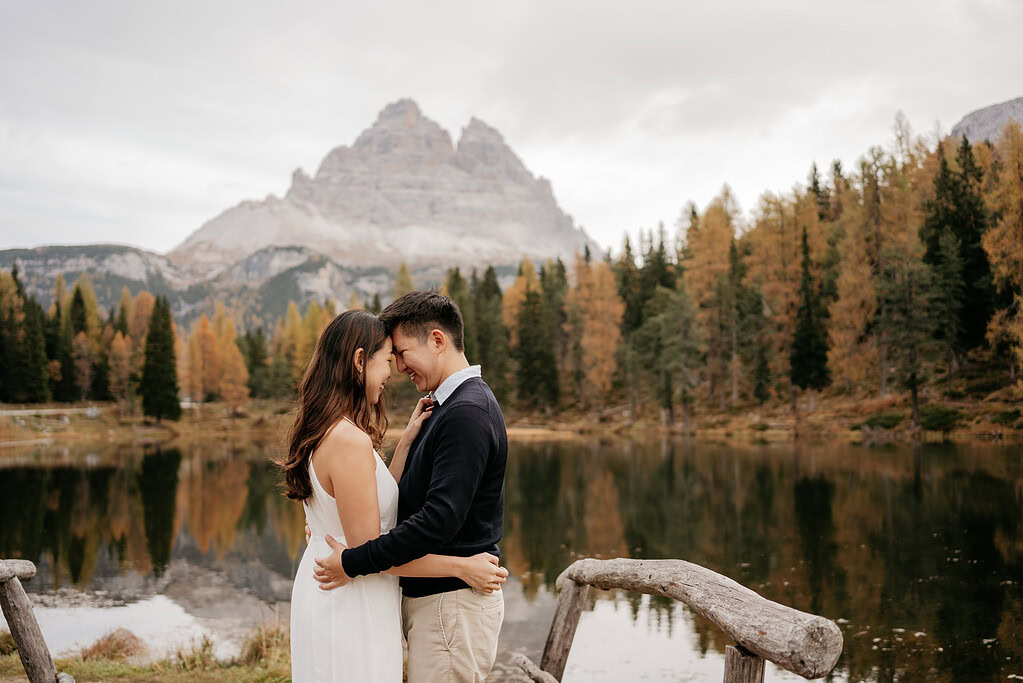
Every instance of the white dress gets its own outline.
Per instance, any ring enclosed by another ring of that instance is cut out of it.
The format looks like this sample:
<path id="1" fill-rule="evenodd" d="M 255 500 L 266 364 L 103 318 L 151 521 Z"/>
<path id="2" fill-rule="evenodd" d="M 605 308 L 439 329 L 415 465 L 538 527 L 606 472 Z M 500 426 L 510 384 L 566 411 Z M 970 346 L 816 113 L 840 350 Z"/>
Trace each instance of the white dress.
<path id="1" fill-rule="evenodd" d="M 334 498 L 325 491 L 317 478 L 310 457 L 309 472 L 313 493 L 304 503 L 306 517 L 312 535 L 299 565 L 293 585 L 290 623 L 292 679 L 295 683 L 401 683 L 403 671 L 400 612 L 400 591 L 397 577 L 385 574 L 361 576 L 342 587 L 327 591 L 322 590 L 313 575 L 314 560 L 332 552 L 324 537 L 327 533 L 347 545 Z M 397 484 L 378 455 L 374 453 L 376 463 L 375 472 L 382 534 L 396 526 L 398 491 Z"/>

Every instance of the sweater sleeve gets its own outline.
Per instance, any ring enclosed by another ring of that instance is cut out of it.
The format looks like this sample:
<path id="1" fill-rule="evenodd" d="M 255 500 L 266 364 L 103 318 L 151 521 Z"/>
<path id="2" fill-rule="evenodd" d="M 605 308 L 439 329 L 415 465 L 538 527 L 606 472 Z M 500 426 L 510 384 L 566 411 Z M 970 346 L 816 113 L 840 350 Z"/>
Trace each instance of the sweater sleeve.
<path id="1" fill-rule="evenodd" d="M 466 518 L 485 468 L 492 441 L 485 411 L 477 405 L 466 404 L 453 407 L 432 433 L 434 457 L 431 477 L 423 508 L 388 532 L 355 548 L 342 551 L 342 565 L 350 578 L 384 571 L 420 558 L 435 551 L 455 536 Z"/>

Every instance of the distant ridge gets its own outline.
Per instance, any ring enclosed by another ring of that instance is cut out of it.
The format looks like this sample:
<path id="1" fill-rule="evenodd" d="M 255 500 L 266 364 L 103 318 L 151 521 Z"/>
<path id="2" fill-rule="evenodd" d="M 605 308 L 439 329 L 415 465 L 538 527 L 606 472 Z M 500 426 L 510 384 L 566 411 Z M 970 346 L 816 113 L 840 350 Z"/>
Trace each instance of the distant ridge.
<path id="1" fill-rule="evenodd" d="M 1023 97 L 1019 97 L 1012 100 L 982 108 L 968 114 L 952 127 L 951 134 L 959 136 L 964 135 L 973 142 L 987 140 L 996 141 L 1007 122 L 1012 118 L 1023 125 Z"/>

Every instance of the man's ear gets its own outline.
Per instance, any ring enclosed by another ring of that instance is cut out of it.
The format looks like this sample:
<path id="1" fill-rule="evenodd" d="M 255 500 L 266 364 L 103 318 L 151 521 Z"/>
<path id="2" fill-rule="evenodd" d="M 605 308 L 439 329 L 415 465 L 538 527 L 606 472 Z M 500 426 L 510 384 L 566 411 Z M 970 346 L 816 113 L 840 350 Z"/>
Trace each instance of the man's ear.
<path id="1" fill-rule="evenodd" d="M 446 336 L 442 330 L 434 328 L 430 333 L 430 342 L 433 349 L 438 352 L 443 352 L 447 345 L 447 341 Z"/>

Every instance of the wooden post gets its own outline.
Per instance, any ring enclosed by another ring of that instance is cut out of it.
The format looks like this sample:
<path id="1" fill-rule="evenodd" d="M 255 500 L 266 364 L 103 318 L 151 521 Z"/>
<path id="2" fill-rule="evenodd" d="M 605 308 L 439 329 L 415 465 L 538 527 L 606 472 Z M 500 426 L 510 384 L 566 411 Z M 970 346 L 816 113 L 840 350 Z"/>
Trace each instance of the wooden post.
<path id="1" fill-rule="evenodd" d="M 581 585 L 570 579 L 559 580 L 560 592 L 554 617 L 539 667 L 560 681 L 563 676 L 569 653 L 579 620 L 589 589 L 588 585 Z"/>
<path id="2" fill-rule="evenodd" d="M 30 683 L 52 683 L 57 680 L 56 668 L 34 615 L 31 604 L 19 580 L 16 576 L 0 583 L 0 606 L 9 626 L 26 674 Z"/>
<path id="3" fill-rule="evenodd" d="M 765 660 L 742 647 L 730 645 L 726 647 L 723 683 L 763 683 L 765 670 Z"/>

